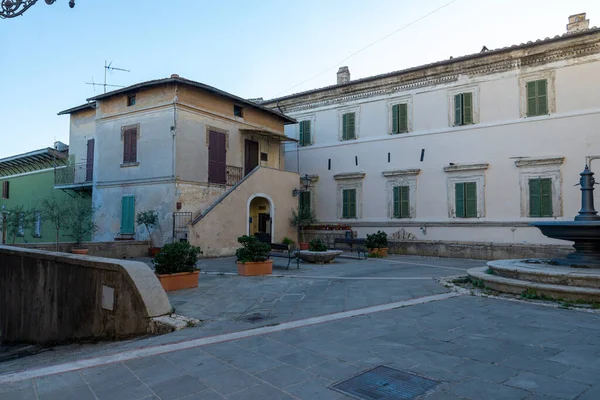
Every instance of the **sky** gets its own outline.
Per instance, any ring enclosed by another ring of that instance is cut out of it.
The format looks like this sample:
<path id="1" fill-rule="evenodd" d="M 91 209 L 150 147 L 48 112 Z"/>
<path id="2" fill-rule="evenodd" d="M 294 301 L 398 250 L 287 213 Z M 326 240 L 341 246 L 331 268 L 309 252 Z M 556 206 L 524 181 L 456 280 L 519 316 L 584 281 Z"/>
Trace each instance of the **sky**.
<path id="1" fill-rule="evenodd" d="M 352 80 L 477 52 L 484 46 L 493 49 L 564 34 L 569 15 L 586 11 L 591 26 L 600 25 L 600 2 L 596 0 L 228 0 L 211 1 L 205 0 L 76 0 L 75 9 L 68 8 L 68 0 L 58 0 L 51 6 L 40 0 L 20 17 L 0 20 L 0 158 L 49 147 L 57 140 L 69 144 L 69 116 L 56 116 L 59 111 L 85 103 L 85 99 L 101 93 L 103 88 L 86 85 L 87 82 L 103 83 L 105 61 L 131 72 L 112 71 L 107 74 L 107 84 L 126 86 L 148 80 L 169 77 L 172 73 L 207 84 L 245 98 L 270 98 L 334 84 L 339 66 L 348 65 Z M 441 7 L 434 14 L 421 18 Z"/>

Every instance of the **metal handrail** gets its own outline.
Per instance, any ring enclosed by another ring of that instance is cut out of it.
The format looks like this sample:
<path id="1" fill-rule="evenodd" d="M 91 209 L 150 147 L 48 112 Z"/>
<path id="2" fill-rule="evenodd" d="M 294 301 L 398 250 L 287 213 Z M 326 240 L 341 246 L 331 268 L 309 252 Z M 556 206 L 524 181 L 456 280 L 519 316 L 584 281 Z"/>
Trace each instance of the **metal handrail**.
<path id="1" fill-rule="evenodd" d="M 92 182 L 92 175 L 93 171 L 92 166 L 87 164 L 87 162 L 82 162 L 80 163 L 75 163 L 60 167 L 56 167 L 54 171 L 54 185 L 57 186 L 62 185 L 83 184 Z"/>

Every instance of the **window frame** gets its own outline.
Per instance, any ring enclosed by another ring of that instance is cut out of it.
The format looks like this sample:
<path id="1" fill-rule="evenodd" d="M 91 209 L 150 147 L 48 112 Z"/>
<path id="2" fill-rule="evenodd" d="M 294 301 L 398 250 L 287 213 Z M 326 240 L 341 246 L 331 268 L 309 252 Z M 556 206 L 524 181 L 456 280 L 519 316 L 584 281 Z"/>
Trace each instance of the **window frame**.
<path id="1" fill-rule="evenodd" d="M 538 79 L 525 82 L 526 88 L 526 115 L 528 117 L 535 117 L 540 116 L 549 115 L 548 110 L 548 79 Z M 530 85 L 533 84 L 536 86 L 534 88 L 535 94 L 533 98 L 535 103 L 535 113 L 530 108 Z M 541 97 L 545 98 L 545 112 L 540 112 L 540 101 Z M 539 85 L 542 81 L 544 84 L 544 95 L 542 96 L 539 93 Z"/>
<path id="2" fill-rule="evenodd" d="M 387 105 L 388 109 L 388 135 L 399 135 L 409 133 L 413 131 L 412 122 L 413 124 L 412 111 L 413 106 L 412 101 L 412 95 L 406 95 L 389 100 Z M 398 132 L 394 132 L 394 107 L 401 105 L 406 105 L 407 113 L 406 131 Z"/>
<path id="3" fill-rule="evenodd" d="M 357 219 L 357 188 L 343 188 L 342 191 L 342 219 Z M 351 192 L 353 195 L 353 200 L 351 204 L 349 197 L 349 195 Z M 353 204 L 353 212 L 350 212 L 350 205 Z M 347 212 L 344 214 L 345 207 Z"/>
<path id="4" fill-rule="evenodd" d="M 337 182 L 337 214 L 338 220 L 359 220 L 362 218 L 363 198 L 363 181 L 366 174 L 363 172 L 356 172 L 354 173 L 342 173 L 334 175 L 334 178 Z M 356 190 L 355 205 L 356 203 L 355 212 L 355 218 L 343 218 L 343 190 L 355 189 Z"/>
<path id="5" fill-rule="evenodd" d="M 42 223 L 43 225 L 42 218 L 42 213 L 39 211 L 34 211 L 34 218 L 32 236 L 35 238 L 41 238 L 42 236 Z"/>
<path id="6" fill-rule="evenodd" d="M 529 218 L 549 218 L 554 217 L 553 213 L 552 204 L 552 179 L 547 177 L 545 178 L 533 177 L 528 178 L 529 201 L 530 205 L 529 212 Z M 532 182 L 537 182 L 539 186 L 538 188 L 539 192 L 537 195 L 539 198 L 539 209 L 535 212 L 540 215 L 533 215 L 532 200 Z M 550 210 L 549 215 L 543 211 L 546 211 L 543 206 L 544 198 L 544 183 L 548 184 L 547 185 L 547 191 L 549 188 L 549 193 L 545 194 L 549 197 L 550 206 Z"/>
<path id="7" fill-rule="evenodd" d="M 304 147 L 309 146 L 313 144 L 312 133 L 312 127 L 313 123 L 311 119 L 306 119 L 298 122 L 298 138 L 299 142 L 298 142 L 300 147 Z M 306 125 L 308 125 L 308 141 L 306 141 L 306 134 L 305 130 Z"/>
<path id="8" fill-rule="evenodd" d="M 455 218 L 462 218 L 466 219 L 471 218 L 478 218 L 477 201 L 477 181 L 471 181 L 467 182 L 454 182 L 455 188 Z M 475 205 L 474 210 L 469 208 L 469 201 L 475 201 Z M 462 197 L 462 207 L 458 207 L 459 201 L 458 202 L 459 192 Z M 471 196 L 469 196 L 469 191 L 471 191 Z M 462 193 L 458 191 L 462 189 Z M 460 184 L 463 187 L 459 187 Z M 468 189 L 472 188 L 471 190 Z"/>
<path id="9" fill-rule="evenodd" d="M 447 191 L 448 217 L 451 219 L 480 219 L 485 218 L 485 172 L 489 165 L 488 163 L 479 163 L 475 164 L 457 164 L 443 168 L 447 175 L 446 179 Z M 456 183 L 469 183 L 476 182 L 476 216 L 465 217 L 457 216 L 456 207 Z"/>
<path id="10" fill-rule="evenodd" d="M 478 84 L 471 84 L 469 85 L 464 85 L 448 90 L 448 97 L 447 101 L 448 107 L 448 122 L 450 127 L 466 127 L 480 123 L 479 92 L 480 89 Z M 456 117 L 455 96 L 467 94 L 465 93 L 470 93 L 472 102 L 471 107 L 471 122 L 467 124 L 462 123 L 462 121 L 456 121 Z"/>
<path id="11" fill-rule="evenodd" d="M 386 184 L 388 210 L 387 213 L 387 218 L 391 220 L 402 219 L 412 219 L 416 217 L 417 193 L 417 177 L 420 172 L 420 169 L 407 169 L 405 170 L 397 170 L 383 171 L 382 174 L 387 181 Z M 409 186 L 408 197 L 409 201 L 408 203 L 409 211 L 407 217 L 396 218 L 394 211 L 394 188 L 401 186 Z"/>
<path id="12" fill-rule="evenodd" d="M 139 148 L 140 128 L 140 124 L 132 124 L 132 125 L 121 126 L 121 140 L 123 144 L 123 148 L 122 159 L 121 167 L 135 166 L 139 165 Z M 127 140 L 128 132 L 132 132 L 130 131 L 135 131 L 135 135 L 131 136 L 135 139 L 135 156 L 132 161 L 131 152 L 131 144 L 129 150 L 127 150 Z"/>
<path id="13" fill-rule="evenodd" d="M 563 216 L 562 193 L 562 177 L 561 168 L 565 157 L 547 157 L 543 158 L 525 158 L 514 161 L 519 173 L 520 199 L 521 216 L 524 220 L 537 219 L 553 219 Z M 551 185 L 552 217 L 532 217 L 530 210 L 530 200 L 529 179 L 551 179 Z"/>
<path id="14" fill-rule="evenodd" d="M 135 234 L 135 195 L 123 195 L 121 198 L 121 217 L 119 233 L 123 235 L 131 235 Z M 123 223 L 125 219 L 124 211 L 125 201 L 126 198 L 131 198 L 133 204 L 132 211 L 131 216 L 132 214 L 131 221 L 131 230 L 125 230 L 125 228 L 129 228 L 129 226 L 124 227 Z"/>
<path id="15" fill-rule="evenodd" d="M 308 205 L 308 209 L 310 213 L 313 209 L 312 198 L 313 198 L 312 191 L 310 190 L 301 190 L 298 197 L 298 203 L 299 209 L 302 213 L 304 210 L 303 211 L 304 206 Z M 308 196 L 308 202 L 305 201 Z"/>
<path id="16" fill-rule="evenodd" d="M 133 94 L 127 94 L 127 107 L 131 107 L 136 105 L 136 93 L 131 93 Z"/>
<path id="17" fill-rule="evenodd" d="M 2 182 L 2 199 L 9 199 L 10 193 L 10 182 L 9 180 L 5 180 L 3 181 Z"/>
<path id="18" fill-rule="evenodd" d="M 519 77 L 518 81 L 519 89 L 520 111 L 520 118 L 543 118 L 556 113 L 556 103 L 555 80 L 555 70 L 548 70 L 544 71 L 524 74 Z M 547 113 L 539 115 L 528 115 L 528 107 L 527 84 L 531 81 L 546 80 Z"/>
<path id="19" fill-rule="evenodd" d="M 360 106 L 354 106 L 352 107 L 348 107 L 342 108 L 338 110 L 338 141 L 345 142 L 359 139 L 360 135 Z M 344 115 L 349 114 L 354 112 L 354 138 L 350 139 L 344 139 L 344 131 L 343 127 Z"/>
<path id="20" fill-rule="evenodd" d="M 233 113 L 234 117 L 240 118 L 244 118 L 244 109 L 241 105 L 237 104 L 234 104 L 233 107 Z"/>

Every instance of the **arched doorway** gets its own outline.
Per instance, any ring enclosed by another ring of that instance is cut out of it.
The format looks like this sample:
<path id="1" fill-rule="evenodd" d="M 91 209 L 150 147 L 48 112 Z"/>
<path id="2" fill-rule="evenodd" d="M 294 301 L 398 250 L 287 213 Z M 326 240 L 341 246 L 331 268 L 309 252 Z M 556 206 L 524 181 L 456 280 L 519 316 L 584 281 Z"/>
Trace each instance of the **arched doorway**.
<path id="1" fill-rule="evenodd" d="M 248 219 L 247 230 L 248 235 L 257 237 L 260 241 L 269 243 L 273 242 L 274 228 L 274 214 L 275 210 L 272 199 L 268 195 L 262 194 L 254 194 L 249 198 L 247 212 Z"/>

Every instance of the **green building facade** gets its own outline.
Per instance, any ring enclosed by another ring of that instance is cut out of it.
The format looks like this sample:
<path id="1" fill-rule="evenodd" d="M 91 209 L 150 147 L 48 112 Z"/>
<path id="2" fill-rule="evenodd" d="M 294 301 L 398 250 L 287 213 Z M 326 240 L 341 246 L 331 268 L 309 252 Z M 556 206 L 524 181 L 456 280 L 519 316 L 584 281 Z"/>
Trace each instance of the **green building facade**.
<path id="1" fill-rule="evenodd" d="M 86 192 L 55 188 L 55 167 L 63 170 L 68 168 L 68 149 L 58 150 L 48 148 L 24 154 L 0 159 L 0 209 L 8 220 L 17 211 L 17 207 L 21 207 L 26 211 L 30 211 L 31 222 L 30 226 L 19 228 L 16 236 L 6 231 L 6 244 L 19 243 L 41 243 L 56 242 L 56 230 L 53 224 L 45 219 L 42 213 L 42 203 L 45 198 L 53 197 L 60 202 L 65 202 L 71 206 L 75 202 L 83 202 L 92 207 L 91 195 Z M 69 236 L 70 232 L 65 229 L 61 229 L 61 234 L 59 238 L 60 242 L 72 242 L 73 238 Z M 90 236 L 83 239 L 90 240 Z"/>

